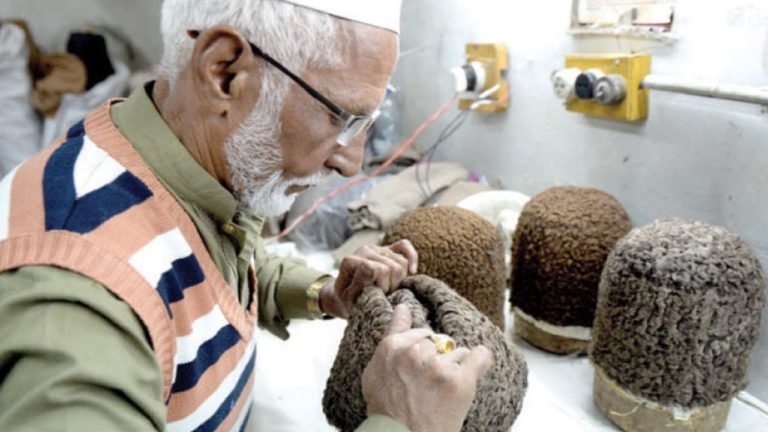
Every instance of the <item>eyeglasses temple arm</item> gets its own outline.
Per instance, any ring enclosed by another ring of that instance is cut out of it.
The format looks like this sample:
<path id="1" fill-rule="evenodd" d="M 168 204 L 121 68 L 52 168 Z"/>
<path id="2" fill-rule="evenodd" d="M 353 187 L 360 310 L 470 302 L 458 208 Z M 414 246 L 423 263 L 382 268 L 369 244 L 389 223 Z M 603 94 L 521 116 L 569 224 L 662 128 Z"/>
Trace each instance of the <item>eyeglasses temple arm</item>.
<path id="1" fill-rule="evenodd" d="M 315 98 L 322 102 L 331 112 L 342 120 L 347 121 L 350 117 L 350 115 L 341 109 L 331 101 L 318 92 L 308 84 L 281 64 L 252 43 L 249 43 L 254 54 L 259 55 L 272 65 L 288 76 L 308 93 Z"/>

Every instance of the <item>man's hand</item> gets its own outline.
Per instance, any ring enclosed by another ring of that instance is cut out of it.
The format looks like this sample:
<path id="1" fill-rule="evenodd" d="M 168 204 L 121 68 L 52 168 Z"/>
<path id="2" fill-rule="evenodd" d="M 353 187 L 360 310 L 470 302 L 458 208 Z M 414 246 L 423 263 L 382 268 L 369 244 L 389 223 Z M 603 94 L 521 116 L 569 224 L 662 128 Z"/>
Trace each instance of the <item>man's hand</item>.
<path id="1" fill-rule="evenodd" d="M 409 240 L 403 240 L 387 247 L 375 246 L 365 246 L 357 250 L 354 255 L 344 258 L 340 266 L 339 274 L 334 284 L 327 284 L 320 293 L 320 301 L 323 312 L 338 317 L 347 318 L 357 299 L 365 287 L 375 285 L 382 289 L 385 293 L 397 288 L 405 277 L 416 273 L 418 269 L 418 254 Z"/>
<path id="2" fill-rule="evenodd" d="M 413 432 L 442 431 L 450 432 L 459 431 L 474 399 L 477 382 L 490 368 L 493 362 L 490 351 L 481 345 L 471 350 L 461 347 L 448 354 L 437 354 L 434 344 L 428 337 L 432 332 L 426 329 L 411 329 L 412 316 L 407 306 L 399 305 L 395 311 L 386 336 L 377 348 L 362 377 L 362 391 L 367 404 L 368 414 L 383 414 L 401 422 Z"/>

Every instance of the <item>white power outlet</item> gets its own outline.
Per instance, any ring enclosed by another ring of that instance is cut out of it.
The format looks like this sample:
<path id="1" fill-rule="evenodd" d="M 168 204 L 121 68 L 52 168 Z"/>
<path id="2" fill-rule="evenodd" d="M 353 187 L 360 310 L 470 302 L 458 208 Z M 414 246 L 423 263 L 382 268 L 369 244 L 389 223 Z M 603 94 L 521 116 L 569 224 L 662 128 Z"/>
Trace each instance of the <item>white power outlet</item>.
<path id="1" fill-rule="evenodd" d="M 582 71 L 577 68 L 568 68 L 553 72 L 551 78 L 554 92 L 557 97 L 566 101 L 572 100 L 576 97 L 575 90 L 575 86 L 576 80 Z"/>
<path id="2" fill-rule="evenodd" d="M 454 78 L 456 92 L 468 97 L 475 97 L 482 92 L 485 88 L 488 80 L 486 66 L 479 62 L 471 62 L 460 67 L 452 69 L 451 72 Z"/>

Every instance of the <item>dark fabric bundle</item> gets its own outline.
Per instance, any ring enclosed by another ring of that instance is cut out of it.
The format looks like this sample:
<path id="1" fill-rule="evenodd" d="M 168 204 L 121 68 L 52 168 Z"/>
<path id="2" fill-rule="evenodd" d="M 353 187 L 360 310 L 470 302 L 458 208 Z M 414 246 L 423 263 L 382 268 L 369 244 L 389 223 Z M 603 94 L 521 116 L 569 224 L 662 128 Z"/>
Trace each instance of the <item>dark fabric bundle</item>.
<path id="1" fill-rule="evenodd" d="M 514 235 L 512 251 L 511 300 L 512 304 L 532 317 L 557 326 L 573 326 L 592 327 L 600 277 L 606 258 L 618 240 L 631 230 L 631 225 L 628 215 L 623 208 L 612 196 L 595 189 L 575 187 L 556 187 L 547 190 L 533 198 L 523 209 Z"/>
<path id="2" fill-rule="evenodd" d="M 414 276 L 406 279 L 398 290 L 386 297 L 380 289 L 373 287 L 367 288 L 358 300 L 358 306 L 351 315 L 324 393 L 323 403 L 324 411 L 330 423 L 343 431 L 352 431 L 366 419 L 366 403 L 362 396 L 361 377 L 376 348 L 384 336 L 392 317 L 394 306 L 403 303 L 408 304 L 413 312 L 414 328 L 431 327 L 435 332 L 449 335 L 455 339 L 458 347 L 472 348 L 482 344 L 491 350 L 495 364 L 479 383 L 476 396 L 463 427 L 463 431 L 484 432 L 507 431 L 519 414 L 527 385 L 527 365 L 522 355 L 515 346 L 506 340 L 501 330 L 471 304 L 442 282 L 426 276 Z"/>
<path id="3" fill-rule="evenodd" d="M 592 360 L 608 377 L 633 394 L 661 404 L 695 408 L 727 401 L 746 386 L 749 355 L 757 340 L 765 297 L 764 273 L 757 257 L 742 239 L 722 228 L 680 220 L 665 220 L 634 230 L 619 242 L 606 264 L 601 283 L 593 335 Z"/>
<path id="4" fill-rule="evenodd" d="M 504 262 L 504 249 L 503 240 L 495 227 L 480 216 L 468 210 L 450 206 L 419 208 L 403 215 L 393 226 L 388 229 L 382 244 L 387 245 L 406 238 L 411 241 L 419 254 L 419 272 L 438 279 L 446 283 L 471 302 L 501 328 L 504 328 L 504 292 L 506 288 L 506 270 Z"/>

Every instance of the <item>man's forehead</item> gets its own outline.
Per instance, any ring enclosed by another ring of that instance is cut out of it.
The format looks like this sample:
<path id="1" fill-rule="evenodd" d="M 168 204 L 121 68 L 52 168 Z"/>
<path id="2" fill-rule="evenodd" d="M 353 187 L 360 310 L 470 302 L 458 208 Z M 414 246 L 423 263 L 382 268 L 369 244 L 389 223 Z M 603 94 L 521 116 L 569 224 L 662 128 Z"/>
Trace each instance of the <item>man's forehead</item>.
<path id="1" fill-rule="evenodd" d="M 344 34 L 345 42 L 342 57 L 342 64 L 340 68 L 308 68 L 303 76 L 309 84 L 347 111 L 357 115 L 369 115 L 377 108 L 383 96 L 397 58 L 397 36 L 390 32 L 355 23 L 349 23 Z"/>
<path id="2" fill-rule="evenodd" d="M 372 84 L 362 82 L 357 79 L 352 79 L 347 75 L 337 73 L 319 73 L 313 77 L 313 81 L 317 81 L 316 89 L 331 99 L 346 111 L 356 115 L 369 115 L 376 109 L 380 101 L 376 99 L 378 96 L 371 93 Z"/>

